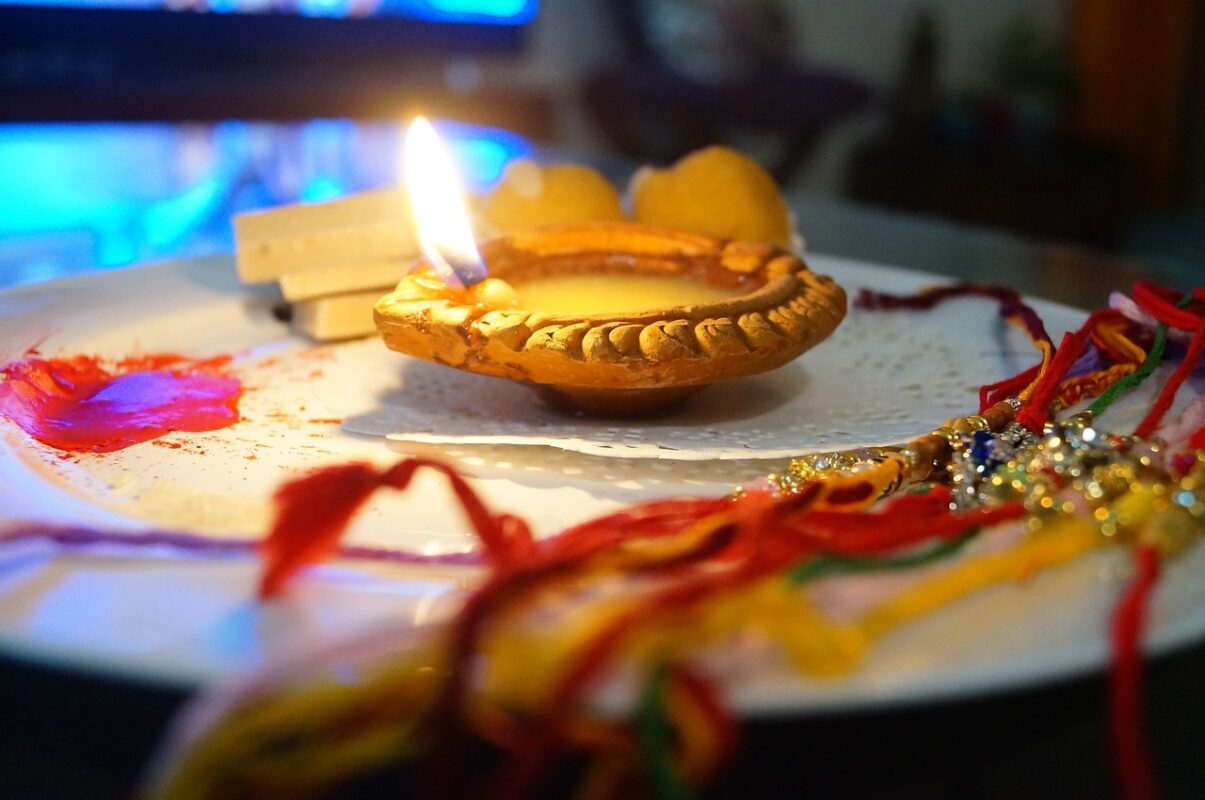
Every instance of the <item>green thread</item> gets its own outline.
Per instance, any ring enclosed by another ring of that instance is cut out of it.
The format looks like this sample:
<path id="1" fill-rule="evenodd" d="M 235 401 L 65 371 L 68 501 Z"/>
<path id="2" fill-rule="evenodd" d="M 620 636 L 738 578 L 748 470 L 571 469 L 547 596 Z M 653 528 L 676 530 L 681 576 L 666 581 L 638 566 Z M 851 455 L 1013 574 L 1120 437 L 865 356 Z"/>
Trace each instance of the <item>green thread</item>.
<path id="1" fill-rule="evenodd" d="M 1157 327 L 1154 341 L 1145 361 L 1135 372 L 1113 384 L 1092 403 L 1087 410 L 1095 416 L 1099 416 L 1123 393 L 1137 386 L 1148 377 L 1162 360 L 1166 344 L 1168 325 L 1161 323 Z M 1187 293 L 1177 303 L 1177 308 L 1182 309 L 1187 308 L 1193 302 L 1193 294 Z"/>
<path id="2" fill-rule="evenodd" d="M 943 541 L 922 550 L 902 555 L 883 558 L 869 558 L 835 555 L 825 555 L 810 560 L 791 571 L 788 579 L 797 584 L 805 583 L 833 572 L 858 573 L 885 570 L 906 569 L 930 564 L 956 554 L 978 531 L 977 527 L 953 539 Z"/>
<path id="3" fill-rule="evenodd" d="M 1168 326 L 1164 324 L 1159 324 L 1150 350 L 1145 360 L 1136 371 L 1117 381 L 1104 392 L 1089 406 L 1088 411 L 1095 417 L 1099 416 L 1123 394 L 1136 387 L 1152 374 L 1155 369 L 1162 360 L 1166 344 Z"/>
<path id="4" fill-rule="evenodd" d="M 642 758 L 656 797 L 662 800 L 690 800 L 695 796 L 675 767 L 670 752 L 671 728 L 665 714 L 666 694 L 669 681 L 669 669 L 665 663 L 659 663 L 651 672 L 641 694 L 637 715 L 638 738 Z"/>

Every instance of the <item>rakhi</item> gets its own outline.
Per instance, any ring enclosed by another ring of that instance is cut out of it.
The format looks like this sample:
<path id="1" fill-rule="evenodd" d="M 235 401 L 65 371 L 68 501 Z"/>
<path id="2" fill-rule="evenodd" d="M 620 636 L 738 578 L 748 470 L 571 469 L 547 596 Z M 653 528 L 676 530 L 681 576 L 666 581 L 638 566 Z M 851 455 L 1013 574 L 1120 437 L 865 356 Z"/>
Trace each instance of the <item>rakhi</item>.
<path id="1" fill-rule="evenodd" d="M 779 646 L 805 675 L 839 675 L 857 665 L 874 639 L 906 622 L 983 587 L 1064 563 L 1111 541 L 1134 545 L 1138 573 L 1114 615 L 1113 707 L 1120 782 L 1128 797 L 1152 796 L 1154 784 L 1140 730 L 1140 640 L 1143 612 L 1162 557 L 1180 553 L 1202 530 L 1205 453 L 1170 451 L 1144 438 L 1106 435 L 1091 423 L 1124 390 L 1148 375 L 1163 355 L 1166 326 L 1195 329 L 1188 352 L 1142 425 L 1153 428 L 1200 353 L 1200 312 L 1169 313 L 1165 292 L 1136 291 L 1136 299 L 1161 325 L 1146 349 L 1143 331 L 1116 312 L 1098 312 L 1054 349 L 1035 314 L 1010 291 L 963 285 L 914 298 L 866 298 L 868 304 L 931 305 L 953 295 L 987 294 L 1034 339 L 1042 363 L 1014 378 L 984 388 L 982 413 L 952 420 L 907 445 L 808 456 L 730 498 L 653 502 L 585 523 L 538 542 L 519 518 L 490 512 L 454 470 L 416 458 L 381 472 L 354 464 L 283 487 L 279 522 L 267 542 L 264 594 L 278 593 L 302 565 L 332 553 L 342 528 L 361 502 L 379 486 L 405 487 L 416 470 L 434 468 L 446 473 L 480 540 L 490 572 L 449 626 L 416 636 L 406 654 L 360 672 L 358 682 L 295 687 L 280 679 L 229 705 L 160 775 L 156 788 L 165 796 L 209 796 L 207 786 L 284 793 L 308 782 L 331 783 L 398 757 L 420 761 L 428 790 L 449 797 L 475 788 L 491 796 L 519 796 L 538 786 L 553 760 L 567 753 L 591 753 L 582 794 L 608 797 L 644 779 L 659 797 L 682 797 L 705 780 L 734 746 L 735 732 L 712 683 L 688 659 L 699 650 L 755 633 Z M 825 619 L 800 588 L 828 574 L 904 569 L 921 572 L 914 583 L 847 623 Z M 621 661 L 646 674 L 633 723 L 592 713 L 581 704 L 588 690 Z M 506 754 L 505 763 L 480 786 L 469 787 L 461 764 L 469 743 L 484 741 Z M 1050 410 L 1094 395 L 1093 412 L 1049 423 Z M 959 563 L 936 575 L 923 567 L 958 557 Z M 972 551 L 989 534 L 1008 546 Z M 1205 420 L 1186 420 L 1196 442 Z M 874 512 L 869 505 L 909 488 Z"/>

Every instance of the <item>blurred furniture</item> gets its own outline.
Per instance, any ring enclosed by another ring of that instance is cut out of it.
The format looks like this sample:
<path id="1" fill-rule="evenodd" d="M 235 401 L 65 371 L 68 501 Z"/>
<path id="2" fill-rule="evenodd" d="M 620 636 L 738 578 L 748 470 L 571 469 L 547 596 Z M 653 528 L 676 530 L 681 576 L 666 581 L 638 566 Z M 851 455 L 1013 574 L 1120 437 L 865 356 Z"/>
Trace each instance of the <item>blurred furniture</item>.
<path id="1" fill-rule="evenodd" d="M 1205 25 L 1205 6 L 1193 0 L 1079 0 L 1071 4 L 1070 45 L 1078 83 L 1073 117 L 1076 130 L 1081 134 L 1115 143 L 1134 159 L 1138 167 L 1136 189 L 1144 206 L 1164 207 L 1183 197 L 1189 176 L 1180 166 L 1191 103 L 1201 101 L 1199 84 L 1195 100 L 1188 95 L 1194 31 Z M 1205 61 L 1205 41 L 1196 42 L 1197 61 Z"/>
<path id="2" fill-rule="evenodd" d="M 860 84 L 842 75 L 817 69 L 795 68 L 760 77 L 753 82 L 718 85 L 702 84 L 658 65 L 636 63 L 609 69 L 591 76 L 585 88 L 586 102 L 596 124 L 614 147 L 627 156 L 639 161 L 667 162 L 689 151 L 745 133 L 770 134 L 781 140 L 780 153 L 766 165 L 780 185 L 789 184 L 806 162 L 823 135 L 837 122 L 865 105 L 869 94 Z"/>
<path id="3" fill-rule="evenodd" d="M 1007 229 L 1017 234 L 1042 239 L 1068 240 L 1107 249 L 1118 248 L 1134 207 L 1132 163 L 1115 148 L 1078 141 L 1053 141 L 1035 152 L 1012 148 L 992 149 L 949 148 L 932 141 L 884 137 L 867 142 L 856 150 L 849 165 L 848 192 L 855 201 L 921 214 L 932 215 L 967 224 Z"/>
<path id="4" fill-rule="evenodd" d="M 1137 279 L 1146 279 L 1185 290 L 1201 284 L 1201 263 L 1195 256 L 1159 258 L 1148 248 L 1139 255 L 1106 253 L 1090 247 L 1064 242 L 1042 242 L 1002 230 L 957 223 L 939 217 L 883 208 L 816 193 L 798 193 L 788 197 L 788 203 L 796 215 L 811 251 L 919 270 L 955 279 L 1005 284 L 1025 294 L 1089 310 L 1107 305 L 1111 291 L 1129 289 Z M 1188 220 L 1184 224 L 1201 230 L 1201 223 Z M 1160 238 L 1166 240 L 1173 232 L 1163 231 Z"/>
<path id="5" fill-rule="evenodd" d="M 583 89 L 586 106 L 597 126 L 615 149 L 640 162 L 667 162 L 694 149 L 748 133 L 775 138 L 779 152 L 768 161 L 768 168 L 781 185 L 791 182 L 825 132 L 836 122 L 865 106 L 871 96 L 867 86 L 845 74 L 793 61 L 788 33 L 774 2 L 693 3 L 689 0 L 625 0 L 613 6 L 625 48 L 622 59 L 588 77 Z"/>
<path id="6" fill-rule="evenodd" d="M 1077 101 L 1083 110 L 1091 92 L 1077 91 L 1077 70 L 1064 37 L 1020 16 L 996 36 L 989 51 L 990 79 L 988 86 L 954 99 L 939 82 L 942 33 L 933 14 L 918 14 L 906 43 L 905 56 L 882 131 L 855 150 L 848 166 L 848 192 L 856 201 L 1010 231 L 1039 239 L 1066 241 L 1117 250 L 1134 213 L 1141 207 L 1141 189 L 1149 178 L 1149 167 L 1138 150 L 1102 128 L 1070 125 Z M 1100 4 L 1080 3 L 1076 8 L 1077 20 L 1093 18 L 1104 8 L 1127 2 L 1108 0 Z M 1109 62 L 1123 72 L 1130 67 L 1115 55 L 1128 47 L 1114 40 Z"/>

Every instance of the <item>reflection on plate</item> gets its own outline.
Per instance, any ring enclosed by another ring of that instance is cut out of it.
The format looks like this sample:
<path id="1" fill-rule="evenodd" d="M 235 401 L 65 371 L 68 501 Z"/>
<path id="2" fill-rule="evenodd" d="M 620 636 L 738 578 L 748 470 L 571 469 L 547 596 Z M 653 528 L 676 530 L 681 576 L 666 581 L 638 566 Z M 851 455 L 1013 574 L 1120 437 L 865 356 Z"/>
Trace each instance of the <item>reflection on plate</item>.
<path id="1" fill-rule="evenodd" d="M 319 348 L 295 339 L 269 314 L 273 296 L 237 286 L 230 261 L 214 259 L 130 270 L 0 293 L 0 358 L 15 358 L 36 343 L 44 353 L 180 352 L 197 357 L 230 352 L 247 387 L 239 425 L 221 431 L 170 436 L 111 454 L 65 454 L 47 449 L 7 423 L 0 423 L 0 524 L 23 519 L 131 530 L 158 527 L 244 537 L 262 532 L 270 514 L 269 496 L 278 482 L 320 465 L 358 459 L 390 464 L 400 448 L 442 455 L 472 475 L 488 502 L 526 517 L 544 534 L 635 501 L 661 496 L 723 493 L 771 468 L 754 457 L 907 439 L 974 405 L 975 387 L 1014 371 L 1034 358 L 1025 341 L 1011 336 L 982 301 L 966 300 L 927 314 L 854 314 L 834 340 L 780 374 L 713 390 L 692 409 L 695 425 L 671 416 L 633 428 L 556 416 L 534 405 L 520 386 L 514 398 L 476 385 L 481 379 L 410 362 L 371 340 Z M 219 678 L 386 624 L 422 624 L 447 617 L 473 573 L 465 568 L 419 568 L 340 562 L 310 571 L 287 599 L 260 606 L 252 600 L 258 566 L 246 555 L 199 559 L 169 552 L 59 552 L 45 544 L 25 544 L 0 551 L 0 651 L 150 680 L 188 683 Z M 855 675 L 836 683 L 808 683 L 768 668 L 743 678 L 732 694 L 745 712 L 793 713 L 946 697 L 1038 680 L 1103 664 L 1107 612 L 1119 588 L 1117 553 L 1101 552 L 1027 583 L 988 590 L 889 637 Z M 432 553 L 461 552 L 473 545 L 440 480 L 427 477 L 404 495 L 380 496 L 356 519 L 348 541 Z M 1156 606 L 1152 642 L 1164 648 L 1205 633 L 1205 587 L 1188 577 L 1205 565 L 1200 549 L 1172 565 Z M 815 256 L 810 263 L 846 286 L 910 292 L 939 278 Z M 1071 308 L 1037 304 L 1055 338 L 1084 317 Z M 406 419 L 405 443 L 361 435 L 347 429 L 392 432 Z M 1141 394 L 1117 408 L 1118 419 L 1134 416 L 1150 398 Z M 759 403 L 734 408 L 752 387 L 760 387 Z M 638 460 L 614 459 L 616 445 Z"/>

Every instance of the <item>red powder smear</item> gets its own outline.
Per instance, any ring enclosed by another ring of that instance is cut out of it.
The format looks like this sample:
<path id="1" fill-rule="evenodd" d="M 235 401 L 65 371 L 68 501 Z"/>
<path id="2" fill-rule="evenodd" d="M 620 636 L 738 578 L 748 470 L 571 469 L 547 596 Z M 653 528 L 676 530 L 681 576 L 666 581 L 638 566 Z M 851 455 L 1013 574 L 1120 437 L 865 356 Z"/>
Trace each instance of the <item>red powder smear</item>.
<path id="1" fill-rule="evenodd" d="M 125 358 L 110 366 L 96 357 L 78 356 L 49 359 L 30 357 L 0 366 L 0 415 L 7 417 L 36 439 L 59 450 L 111 452 L 176 431 L 205 431 L 228 427 L 239 420 L 238 402 L 242 392 L 241 381 L 218 372 L 231 361 L 229 355 L 198 361 L 174 354 L 157 354 Z"/>

